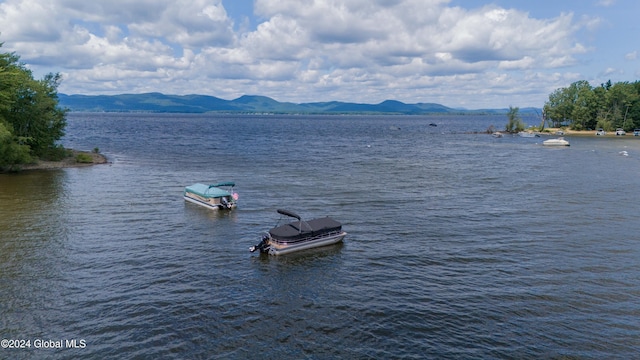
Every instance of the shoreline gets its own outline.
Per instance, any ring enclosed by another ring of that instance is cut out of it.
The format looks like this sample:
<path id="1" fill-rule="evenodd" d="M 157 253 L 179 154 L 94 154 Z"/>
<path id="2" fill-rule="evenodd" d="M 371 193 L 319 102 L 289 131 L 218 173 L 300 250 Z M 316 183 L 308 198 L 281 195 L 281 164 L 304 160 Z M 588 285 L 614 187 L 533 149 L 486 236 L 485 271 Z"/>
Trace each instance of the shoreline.
<path id="1" fill-rule="evenodd" d="M 110 163 L 104 155 L 90 151 L 83 151 L 71 149 L 68 149 L 71 155 L 59 161 L 50 161 L 38 160 L 34 163 L 17 165 L 17 169 L 10 171 L 0 171 L 0 173 L 20 172 L 30 170 L 51 170 L 67 168 L 85 167 L 90 166 Z M 85 154 L 91 157 L 91 162 L 78 162 L 76 158 L 81 154 Z"/>
<path id="2" fill-rule="evenodd" d="M 626 135 L 616 135 L 615 131 L 606 132 L 606 135 L 596 135 L 596 130 L 574 130 L 558 128 L 544 128 L 543 132 L 539 132 L 533 131 L 542 135 L 556 136 L 582 136 L 605 137 L 623 138 L 626 137 L 635 137 L 633 133 L 634 132 L 628 133 L 627 131 Z M 562 135 L 556 134 L 557 131 L 562 131 L 565 133 Z"/>

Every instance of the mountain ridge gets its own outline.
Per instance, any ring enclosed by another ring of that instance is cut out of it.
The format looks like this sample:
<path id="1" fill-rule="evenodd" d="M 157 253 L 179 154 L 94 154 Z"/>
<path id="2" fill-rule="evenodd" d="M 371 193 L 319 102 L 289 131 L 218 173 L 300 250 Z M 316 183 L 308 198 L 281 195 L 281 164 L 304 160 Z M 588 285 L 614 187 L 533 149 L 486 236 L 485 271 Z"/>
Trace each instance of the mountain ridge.
<path id="1" fill-rule="evenodd" d="M 257 95 L 245 95 L 232 100 L 226 100 L 214 96 L 193 94 L 187 95 L 169 95 L 156 92 L 136 94 L 103 95 L 58 94 L 60 106 L 74 112 L 146 112 L 169 113 L 208 113 L 212 112 L 231 113 L 271 113 L 294 114 L 397 114 L 414 115 L 437 114 L 499 114 L 506 113 L 509 109 L 487 109 L 471 110 L 447 107 L 436 103 L 421 103 L 409 104 L 396 100 L 386 100 L 376 104 L 369 104 L 334 101 L 301 103 L 281 102 L 265 96 Z M 540 109 L 532 108 L 522 108 L 520 113 L 536 113 Z"/>

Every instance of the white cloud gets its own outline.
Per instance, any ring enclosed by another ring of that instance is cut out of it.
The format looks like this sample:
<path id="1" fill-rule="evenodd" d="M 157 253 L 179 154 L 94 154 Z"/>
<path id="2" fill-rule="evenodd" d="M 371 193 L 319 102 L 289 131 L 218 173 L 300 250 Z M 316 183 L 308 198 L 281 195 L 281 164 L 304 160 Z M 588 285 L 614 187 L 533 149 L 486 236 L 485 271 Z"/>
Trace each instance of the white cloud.
<path id="1" fill-rule="evenodd" d="M 532 68 L 535 62 L 534 58 L 529 56 L 525 56 L 524 58 L 516 60 L 510 61 L 501 61 L 498 66 L 499 69 L 511 70 L 518 69 L 527 69 Z"/>
<path id="2" fill-rule="evenodd" d="M 474 9 L 450 7 L 447 0 L 255 0 L 255 13 L 264 20 L 252 31 L 238 32 L 220 0 L 142 0 L 134 2 L 123 0 L 7 0 L 0 4 L 0 24 L 7 24 L 0 35 L 6 49 L 17 52 L 25 62 L 42 71 L 58 71 L 65 75 L 60 92 L 77 93 L 117 93 L 151 91 L 170 93 L 203 93 L 229 98 L 249 93 L 267 95 L 282 101 L 298 102 L 332 100 L 374 102 L 392 98 L 408 102 L 434 102 L 433 97 L 445 94 L 478 93 L 487 89 L 488 84 L 528 94 L 532 92 L 530 83 L 523 84 L 522 77 L 576 64 L 576 56 L 589 50 L 575 39 L 575 34 L 588 26 L 588 19 L 575 22 L 571 13 L 545 19 L 532 18 L 527 12 L 490 5 Z M 534 78 L 544 82 L 541 75 Z"/>
<path id="3" fill-rule="evenodd" d="M 599 0 L 595 3 L 599 6 L 608 7 L 613 6 L 616 2 L 616 0 Z"/>
<path id="4" fill-rule="evenodd" d="M 10 2 L 0 3 L 0 22 L 2 25 L 2 38 L 18 42 L 22 41 L 27 42 L 54 41 L 61 39 L 61 32 L 56 17 L 59 15 L 55 4 L 43 1 L 35 2 L 23 1 L 25 2 Z"/>
<path id="5" fill-rule="evenodd" d="M 212 4 L 206 0 L 176 0 L 167 2 L 163 10 L 154 17 L 142 22 L 134 22 L 129 25 L 129 31 L 138 36 L 148 38 L 160 38 L 165 39 L 169 42 L 179 44 L 184 47 L 194 48 L 205 46 L 224 46 L 232 43 L 234 36 L 232 29 L 232 21 L 228 18 L 224 8 L 220 2 Z"/>

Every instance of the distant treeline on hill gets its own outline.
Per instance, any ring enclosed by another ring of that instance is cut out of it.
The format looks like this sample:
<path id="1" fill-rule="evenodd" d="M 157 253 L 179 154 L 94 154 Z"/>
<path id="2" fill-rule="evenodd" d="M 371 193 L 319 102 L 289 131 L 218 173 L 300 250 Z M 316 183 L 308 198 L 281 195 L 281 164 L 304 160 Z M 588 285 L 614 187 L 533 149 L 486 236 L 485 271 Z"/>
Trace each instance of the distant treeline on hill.
<path id="1" fill-rule="evenodd" d="M 211 96 L 201 95 L 167 95 L 159 93 L 147 93 L 143 94 L 99 95 L 73 95 L 59 94 L 59 103 L 61 107 L 78 112 L 153 112 L 196 113 L 218 112 L 225 113 L 269 113 L 292 114 L 404 114 L 408 115 L 431 114 L 506 114 L 509 109 L 490 109 L 476 110 L 454 109 L 439 104 L 429 103 L 406 104 L 399 101 L 387 100 L 378 104 L 365 104 L 334 101 L 326 102 L 302 103 L 279 102 L 268 97 L 246 95 L 233 100 L 226 100 Z M 533 108 L 520 109 L 520 113 L 535 113 L 541 110 Z"/>

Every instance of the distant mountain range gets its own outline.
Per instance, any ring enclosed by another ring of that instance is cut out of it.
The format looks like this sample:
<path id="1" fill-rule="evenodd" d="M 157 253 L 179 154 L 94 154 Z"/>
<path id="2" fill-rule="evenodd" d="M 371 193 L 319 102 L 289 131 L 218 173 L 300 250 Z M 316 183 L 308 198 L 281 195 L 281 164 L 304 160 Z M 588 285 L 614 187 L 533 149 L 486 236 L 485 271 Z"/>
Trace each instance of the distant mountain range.
<path id="1" fill-rule="evenodd" d="M 233 113 L 266 113 L 299 114 L 405 114 L 409 115 L 426 114 L 463 114 L 467 113 L 484 114 L 499 114 L 506 113 L 508 109 L 487 109 L 477 110 L 455 109 L 434 103 L 428 103 L 406 104 L 402 102 L 393 100 L 387 100 L 377 104 L 365 104 L 334 101 L 326 102 L 302 103 L 279 102 L 268 97 L 245 95 L 233 100 L 226 100 L 211 96 L 201 95 L 167 95 L 159 93 L 147 93 L 143 94 L 97 95 L 73 95 L 59 94 L 59 102 L 61 107 L 77 112 L 142 112 L 183 113 L 206 113 L 210 112 Z M 533 108 L 520 109 L 520 113 L 534 113 L 540 109 Z"/>

